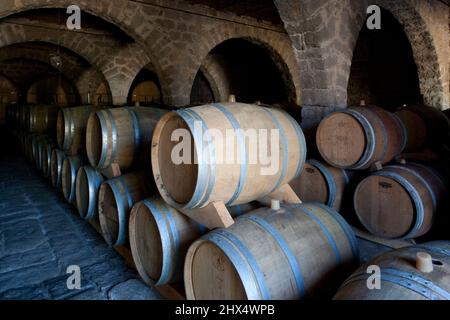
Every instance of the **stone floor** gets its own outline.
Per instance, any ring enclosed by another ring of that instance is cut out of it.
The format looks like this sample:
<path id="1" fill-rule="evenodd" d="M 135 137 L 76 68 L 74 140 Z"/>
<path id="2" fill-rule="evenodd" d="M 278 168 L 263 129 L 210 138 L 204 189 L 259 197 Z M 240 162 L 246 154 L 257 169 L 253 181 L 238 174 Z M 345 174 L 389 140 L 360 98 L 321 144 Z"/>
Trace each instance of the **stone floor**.
<path id="1" fill-rule="evenodd" d="M 108 247 L 98 234 L 77 216 L 76 210 L 64 202 L 62 197 L 13 149 L 5 135 L 4 129 L 0 131 L 0 299 L 87 299 L 91 300 L 160 299 L 159 294 L 139 280 L 137 273 L 127 267 L 122 259 L 115 251 Z M 69 290 L 66 283 L 73 273 L 66 273 L 68 267 L 73 265 L 79 266 L 81 271 L 81 289 Z"/>

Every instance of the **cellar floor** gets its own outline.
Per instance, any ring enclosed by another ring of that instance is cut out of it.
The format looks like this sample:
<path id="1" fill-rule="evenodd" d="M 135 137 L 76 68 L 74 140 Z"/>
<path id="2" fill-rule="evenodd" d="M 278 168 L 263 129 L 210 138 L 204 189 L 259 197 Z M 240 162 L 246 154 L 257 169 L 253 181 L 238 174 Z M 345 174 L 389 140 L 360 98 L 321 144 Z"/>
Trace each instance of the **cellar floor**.
<path id="1" fill-rule="evenodd" d="M 4 130 L 0 130 L 0 280 L 0 299 L 86 299 L 90 300 L 161 299 L 157 292 L 140 281 L 137 273 L 127 267 L 122 259 L 115 251 L 108 247 L 98 234 L 77 216 L 77 211 L 64 202 L 61 196 L 12 148 Z M 68 289 L 67 283 L 76 284 L 73 271 L 67 273 L 68 266 L 79 266 L 80 270 L 81 289 Z"/>
<path id="2" fill-rule="evenodd" d="M 79 217 L 75 209 L 68 204 L 15 149 L 5 130 L 0 125 L 0 299 L 74 299 L 89 300 L 158 299 L 162 298 L 155 290 L 141 282 L 136 272 L 127 267 L 123 259 L 112 249 L 107 246 L 99 234 Z M 366 261 L 390 248 L 359 239 L 362 260 Z M 81 289 L 68 289 L 67 282 L 71 283 L 73 272 L 67 272 L 70 266 L 78 266 L 80 270 Z"/>

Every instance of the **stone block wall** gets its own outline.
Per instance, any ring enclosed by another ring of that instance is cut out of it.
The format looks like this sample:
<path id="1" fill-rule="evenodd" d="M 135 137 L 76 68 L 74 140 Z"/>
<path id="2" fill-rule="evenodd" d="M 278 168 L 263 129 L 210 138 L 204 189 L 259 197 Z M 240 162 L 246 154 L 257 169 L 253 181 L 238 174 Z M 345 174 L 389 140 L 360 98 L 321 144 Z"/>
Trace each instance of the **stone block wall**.
<path id="1" fill-rule="evenodd" d="M 450 93 L 449 68 L 449 7 L 435 0 L 274 0 L 285 27 L 283 27 L 199 5 L 193 5 L 181 0 L 152 0 L 140 1 L 118 0 L 75 1 L 82 10 L 116 25 L 133 40 L 129 43 L 122 43 L 113 37 L 104 34 L 96 35 L 73 31 L 39 31 L 30 27 L 0 23 L 0 47 L 27 41 L 42 41 L 58 43 L 78 54 L 103 75 L 109 87 L 114 105 L 125 104 L 133 80 L 142 68 L 151 63 L 160 81 L 164 103 L 181 106 L 189 104 L 191 89 L 196 75 L 200 68 L 210 83 L 215 95 L 222 100 L 227 96 L 226 88 L 220 92 L 221 77 L 208 55 L 216 46 L 229 39 L 240 38 L 249 40 L 265 48 L 293 88 L 296 103 L 305 107 L 304 116 L 316 118 L 325 113 L 316 108 L 324 107 L 328 110 L 347 106 L 348 96 L 347 91 L 354 48 L 365 19 L 368 5 L 376 4 L 391 12 L 404 28 L 412 47 L 419 74 L 421 92 L 427 104 L 443 109 L 449 108 Z M 65 8 L 74 2 L 70 0 L 6 0 L 0 2 L 0 19 L 16 13 L 38 8 Z"/>

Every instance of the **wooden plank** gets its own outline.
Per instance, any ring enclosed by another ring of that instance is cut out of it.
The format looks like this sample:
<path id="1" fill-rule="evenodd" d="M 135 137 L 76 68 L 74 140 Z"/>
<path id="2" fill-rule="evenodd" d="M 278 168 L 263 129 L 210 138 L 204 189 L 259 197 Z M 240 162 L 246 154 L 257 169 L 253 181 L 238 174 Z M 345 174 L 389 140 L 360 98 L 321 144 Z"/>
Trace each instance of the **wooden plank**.
<path id="1" fill-rule="evenodd" d="M 121 176 L 122 174 L 121 170 L 118 164 L 114 163 L 112 165 L 105 169 L 100 170 L 101 174 L 102 174 L 109 179 L 110 179 Z"/>
<path id="2" fill-rule="evenodd" d="M 272 193 L 267 196 L 260 199 L 258 199 L 258 201 L 270 207 L 272 199 L 273 200 L 278 200 L 282 203 L 298 204 L 302 203 L 302 202 L 297 195 L 290 185 L 286 184 L 285 184 Z"/>
<path id="3" fill-rule="evenodd" d="M 358 237 L 368 241 L 386 246 L 394 249 L 398 249 L 415 245 L 415 241 L 411 239 L 412 240 L 405 240 L 387 239 L 378 237 L 371 234 L 365 231 L 363 231 L 357 228 L 352 226 L 352 228 L 356 235 Z"/>
<path id="4" fill-rule="evenodd" d="M 177 289 L 176 286 L 166 285 L 162 285 L 164 286 L 155 286 L 154 288 L 165 298 L 169 300 L 186 300 L 186 298 L 182 292 L 182 290 Z"/>
<path id="5" fill-rule="evenodd" d="M 227 228 L 234 224 L 234 220 L 223 202 L 213 202 L 203 208 L 189 210 L 183 209 L 179 210 L 192 219 L 200 223 L 209 229 L 222 228 Z"/>

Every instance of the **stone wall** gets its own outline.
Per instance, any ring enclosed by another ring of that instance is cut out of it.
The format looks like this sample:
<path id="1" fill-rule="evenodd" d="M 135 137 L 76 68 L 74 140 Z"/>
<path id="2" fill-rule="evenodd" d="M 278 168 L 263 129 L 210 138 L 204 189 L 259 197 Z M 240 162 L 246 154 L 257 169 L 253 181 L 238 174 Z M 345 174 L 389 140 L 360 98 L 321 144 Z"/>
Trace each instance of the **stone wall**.
<path id="1" fill-rule="evenodd" d="M 319 121 L 325 112 L 318 107 L 325 107 L 331 110 L 336 107 L 345 107 L 347 103 L 347 89 L 353 53 L 358 36 L 366 17 L 366 10 L 369 4 L 377 4 L 392 13 L 403 26 L 411 44 L 418 69 L 421 91 L 426 103 L 438 108 L 444 109 L 449 107 L 448 73 L 449 39 L 447 28 L 449 11 L 448 7 L 439 1 L 429 0 L 375 0 L 371 1 L 349 0 L 275 0 L 286 29 L 292 40 L 294 51 L 299 62 L 302 87 L 301 92 L 305 112 L 304 116 L 312 117 Z"/>
<path id="2" fill-rule="evenodd" d="M 450 20 L 448 7 L 435 0 L 274 0 L 284 24 L 284 28 L 251 18 L 243 17 L 179 0 L 153 0 L 139 1 L 117 0 L 80 0 L 76 3 L 85 11 L 116 25 L 131 37 L 134 42 L 125 45 L 103 35 L 97 37 L 79 32 L 51 32 L 39 33 L 23 26 L 0 24 L 0 46 L 27 41 L 41 40 L 54 43 L 58 40 L 64 46 L 77 53 L 103 74 L 109 86 L 114 104 L 124 104 L 133 80 L 142 68 L 151 63 L 160 81 L 165 104 L 184 105 L 189 104 L 192 85 L 200 67 L 221 101 L 227 95 L 226 89 L 220 90 L 220 74 L 215 73 L 214 65 L 207 58 L 212 49 L 228 39 L 240 38 L 247 39 L 265 48 L 282 72 L 285 79 L 294 89 L 296 103 L 305 107 L 305 115 L 315 114 L 319 118 L 330 111 L 347 105 L 347 90 L 354 48 L 365 19 L 367 6 L 374 3 L 381 6 L 393 14 L 403 26 L 411 44 L 418 69 L 421 91 L 427 104 L 440 108 L 449 108 L 449 58 L 450 54 L 448 25 Z M 65 8 L 75 1 L 69 0 L 6 0 L 0 2 L 0 18 L 37 8 Z"/>

